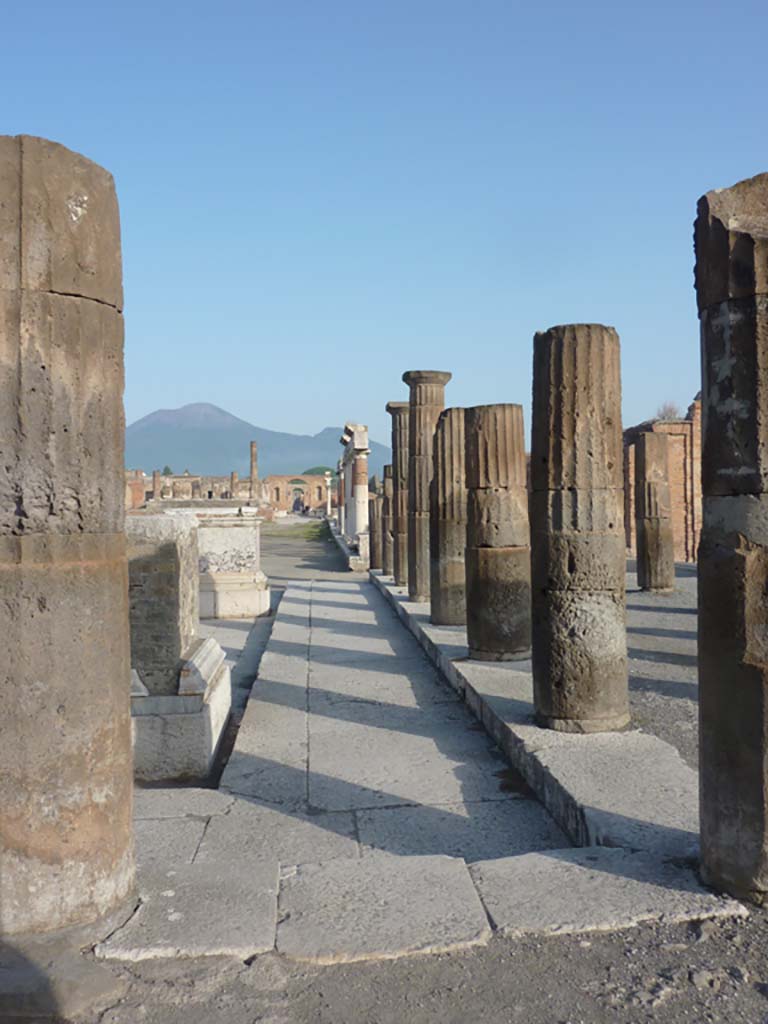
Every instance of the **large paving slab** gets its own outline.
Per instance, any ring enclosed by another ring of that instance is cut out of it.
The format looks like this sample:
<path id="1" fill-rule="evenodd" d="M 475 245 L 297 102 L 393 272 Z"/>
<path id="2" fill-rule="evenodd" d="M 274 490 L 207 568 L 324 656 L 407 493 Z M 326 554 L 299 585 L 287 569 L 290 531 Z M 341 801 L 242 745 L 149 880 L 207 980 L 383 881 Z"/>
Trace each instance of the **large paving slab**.
<path id="1" fill-rule="evenodd" d="M 257 864 L 249 859 L 244 863 L 234 859 L 225 864 L 205 862 L 139 873 L 139 906 L 129 921 L 96 947 L 97 957 L 136 961 L 148 959 L 217 956 L 234 956 L 243 960 L 274 948 L 277 913 L 278 867 L 276 860 Z"/>
<path id="2" fill-rule="evenodd" d="M 457 648 L 457 631 L 451 631 L 449 648 L 443 648 L 441 629 L 428 625 L 428 606 L 410 603 L 403 590 L 373 571 L 371 579 L 449 682 L 453 686 L 568 835 L 579 846 L 598 844 L 647 850 L 659 857 L 693 858 L 698 854 L 698 778 L 674 747 L 655 736 L 635 731 L 584 736 L 563 734 L 537 727 L 533 721 L 532 673 L 529 660 L 501 665 L 456 659 L 450 653 Z"/>
<path id="3" fill-rule="evenodd" d="M 336 860 L 323 864 L 299 865 L 282 878 L 277 946 L 278 951 L 294 959 L 324 964 L 374 959 L 392 959 L 411 954 L 442 952 L 485 943 L 491 935 L 487 917 L 466 867 L 462 860 L 442 856 L 398 857 L 382 854 L 355 861 Z"/>
<path id="4" fill-rule="evenodd" d="M 151 820 L 167 818 L 197 817 L 206 819 L 213 815 L 224 814 L 233 806 L 234 798 L 228 794 L 216 790 L 190 787 L 156 787 L 146 788 L 134 787 L 134 818 Z"/>
<path id="5" fill-rule="evenodd" d="M 180 864 L 192 864 L 210 819 L 199 817 L 175 817 L 156 819 L 139 819 L 134 822 L 135 853 L 137 868 L 141 871 L 152 867 L 161 868 L 167 865 Z"/>
<path id="6" fill-rule="evenodd" d="M 667 923 L 723 916 L 736 917 L 747 916 L 747 911 L 736 901 L 715 896 L 701 886 L 691 870 L 668 862 L 662 862 L 648 853 L 600 847 L 534 853 L 476 863 L 469 869 L 496 930 L 506 935 L 559 934 L 625 929 L 651 919 L 663 920 Z"/>

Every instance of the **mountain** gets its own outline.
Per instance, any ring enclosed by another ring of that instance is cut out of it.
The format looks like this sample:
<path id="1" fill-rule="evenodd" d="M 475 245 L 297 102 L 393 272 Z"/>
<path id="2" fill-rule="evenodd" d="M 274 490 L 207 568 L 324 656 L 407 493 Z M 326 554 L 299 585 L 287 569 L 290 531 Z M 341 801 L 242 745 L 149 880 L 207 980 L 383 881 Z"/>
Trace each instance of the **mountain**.
<path id="1" fill-rule="evenodd" d="M 339 441 L 343 427 L 327 427 L 314 436 L 285 433 L 257 427 L 211 404 L 195 403 L 176 409 L 158 410 L 129 425 L 126 431 L 126 466 L 150 472 L 168 465 L 179 475 L 187 469 L 194 474 L 224 476 L 235 470 L 243 477 L 249 474 L 249 447 L 251 439 L 257 441 L 259 452 L 259 475 L 301 474 L 307 468 L 320 465 L 336 466 L 343 449 Z M 370 474 L 383 475 L 383 465 L 391 460 L 390 448 L 371 440 Z"/>

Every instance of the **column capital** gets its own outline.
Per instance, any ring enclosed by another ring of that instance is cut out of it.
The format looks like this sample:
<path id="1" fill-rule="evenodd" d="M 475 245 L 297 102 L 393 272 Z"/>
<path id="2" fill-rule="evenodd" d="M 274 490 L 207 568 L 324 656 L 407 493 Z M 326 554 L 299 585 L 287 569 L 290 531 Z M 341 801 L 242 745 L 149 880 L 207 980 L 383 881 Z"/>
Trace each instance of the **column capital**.
<path id="1" fill-rule="evenodd" d="M 414 370 L 403 373 L 402 379 L 404 383 L 410 386 L 417 384 L 447 384 L 452 378 L 452 373 L 447 371 L 427 370 Z"/>

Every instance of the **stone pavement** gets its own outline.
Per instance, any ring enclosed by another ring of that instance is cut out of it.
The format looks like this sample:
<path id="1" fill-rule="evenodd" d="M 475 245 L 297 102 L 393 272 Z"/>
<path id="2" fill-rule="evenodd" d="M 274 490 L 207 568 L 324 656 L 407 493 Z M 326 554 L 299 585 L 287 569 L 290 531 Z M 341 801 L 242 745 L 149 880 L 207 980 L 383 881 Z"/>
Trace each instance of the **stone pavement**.
<path id="1" fill-rule="evenodd" d="M 322 964 L 455 950 L 487 943 L 494 929 L 512 936 L 625 928 L 647 919 L 672 921 L 744 913 L 739 904 L 714 897 L 700 887 L 690 869 L 636 850 L 574 849 L 453 690 L 444 685 L 416 642 L 403 628 L 372 583 L 334 577 L 294 583 L 286 590 L 219 790 L 151 789 L 136 791 L 140 903 L 131 919 L 97 948 L 97 956 L 129 960 L 228 955 L 243 961 L 273 950 L 291 959 Z"/>

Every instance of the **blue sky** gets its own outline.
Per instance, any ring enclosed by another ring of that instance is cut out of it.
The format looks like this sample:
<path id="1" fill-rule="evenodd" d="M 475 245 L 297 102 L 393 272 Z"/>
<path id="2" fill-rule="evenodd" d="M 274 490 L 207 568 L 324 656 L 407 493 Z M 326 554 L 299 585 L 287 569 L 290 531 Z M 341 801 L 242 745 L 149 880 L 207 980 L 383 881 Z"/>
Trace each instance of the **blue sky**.
<path id="1" fill-rule="evenodd" d="M 208 400 L 262 427 L 310 433 L 348 418 L 369 423 L 373 437 L 388 440 L 386 401 L 406 397 L 400 374 L 408 368 L 451 369 L 448 405 L 522 401 L 529 423 L 532 333 L 561 322 L 598 321 L 616 326 L 622 338 L 624 421 L 628 425 L 653 414 L 664 399 L 685 409 L 699 386 L 698 332 L 692 283 L 692 223 L 699 194 L 767 169 L 765 53 L 768 7 L 764 2 L 519 3 L 514 0 L 357 0 L 86 3 L 44 1 L 10 7 L 3 21 L 2 132 L 39 134 L 57 140 L 105 165 L 115 176 L 121 205 L 126 303 L 126 412 L 129 422 L 159 407 Z"/>

